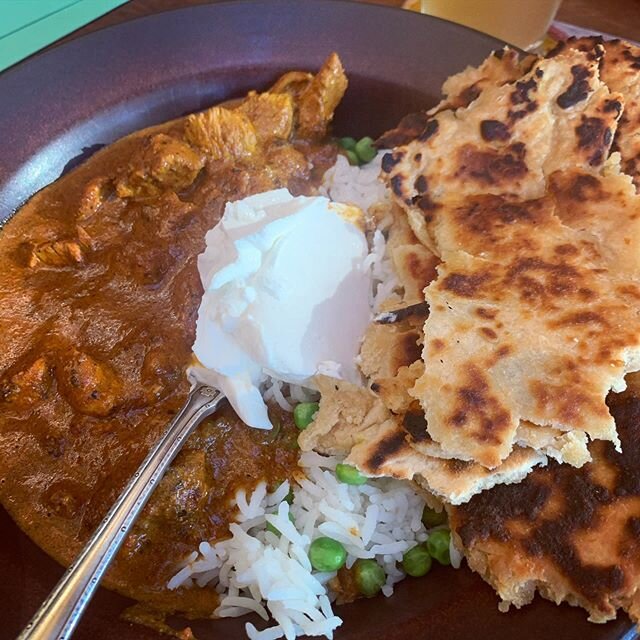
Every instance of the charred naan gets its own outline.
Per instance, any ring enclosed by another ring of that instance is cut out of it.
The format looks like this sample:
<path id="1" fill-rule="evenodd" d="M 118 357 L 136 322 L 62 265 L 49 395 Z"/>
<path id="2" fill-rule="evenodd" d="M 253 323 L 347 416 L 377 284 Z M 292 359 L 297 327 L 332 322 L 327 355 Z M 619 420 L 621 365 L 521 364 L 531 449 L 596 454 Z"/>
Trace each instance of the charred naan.
<path id="1" fill-rule="evenodd" d="M 441 500 L 456 504 L 462 504 L 481 491 L 502 483 L 520 482 L 536 465 L 546 464 L 547 456 L 531 449 L 517 448 L 498 468 L 490 470 L 476 464 L 424 455 L 410 445 L 407 439 L 414 419 L 423 420 L 422 416 L 408 413 L 403 417 L 392 414 L 374 394 L 367 390 L 346 382 L 318 376 L 317 385 L 321 393 L 320 408 L 315 420 L 300 436 L 298 442 L 303 451 L 313 450 L 332 455 L 347 455 L 345 462 L 354 465 L 371 477 L 391 477 L 413 481 L 425 490 L 432 504 L 439 505 Z"/>
<path id="2" fill-rule="evenodd" d="M 593 622 L 603 622 L 615 618 L 617 608 L 624 608 L 637 623 L 640 618 L 640 480 L 640 396 L 636 387 L 620 395 L 612 394 L 609 401 L 622 443 L 622 453 L 616 451 L 610 442 L 591 443 L 592 462 L 579 469 L 551 462 L 545 469 L 535 469 L 521 484 L 498 487 L 474 497 L 467 505 L 449 508 L 450 523 L 457 543 L 464 553 L 471 568 L 478 572 L 496 589 L 504 604 L 519 607 L 529 603 L 537 591 L 544 597 L 557 602 L 565 601 L 586 608 Z"/>
<path id="3" fill-rule="evenodd" d="M 562 43 L 549 55 L 552 56 L 564 51 L 567 47 L 589 52 L 600 46 L 606 51 L 600 70 L 602 80 L 614 91 L 620 92 L 624 98 L 624 111 L 614 141 L 615 148 L 621 153 L 622 167 L 625 173 L 633 178 L 636 187 L 640 187 L 640 138 L 637 134 L 638 123 L 640 119 L 640 83 L 638 83 L 638 73 L 640 69 L 640 47 L 620 40 L 605 41 L 600 37 L 585 37 L 583 38 L 571 38 L 566 43 Z"/>
<path id="4" fill-rule="evenodd" d="M 606 161 L 622 106 L 622 96 L 612 93 L 599 78 L 598 63 L 604 51 L 600 48 L 592 54 L 570 49 L 550 60 L 541 60 L 520 80 L 499 86 L 488 86 L 468 108 L 440 112 L 431 119 L 420 136 L 407 145 L 394 149 L 382 166 L 397 201 L 407 212 L 411 226 L 419 239 L 439 256 L 443 251 L 432 236 L 431 221 L 443 203 L 471 196 L 490 194 L 515 197 L 525 200 L 542 197 L 546 191 L 547 177 L 557 170 L 583 168 L 593 174 L 599 173 Z"/>
<path id="5" fill-rule="evenodd" d="M 620 176 L 607 156 L 623 103 L 622 95 L 611 93 L 598 77 L 598 64 L 605 51 L 599 46 L 589 52 L 570 49 L 551 59 L 540 61 L 518 82 L 487 87 L 468 108 L 437 113 L 417 140 L 393 151 L 385 166 L 396 200 L 406 209 L 412 227 L 419 239 L 443 260 L 436 280 L 425 290 L 431 313 L 424 327 L 424 372 L 409 394 L 422 402 L 430 436 L 448 456 L 496 468 L 513 450 L 520 421 L 577 434 L 584 453 L 574 459 L 587 460 L 585 435 L 619 444 L 614 422 L 604 401 L 609 389 L 624 390 L 624 375 L 640 368 L 637 268 L 640 236 L 636 221 L 639 203 L 626 177 Z M 579 194 L 581 184 L 601 194 L 600 205 Z"/>
<path id="6" fill-rule="evenodd" d="M 521 59 L 519 53 L 512 49 L 506 47 L 492 53 L 482 64 L 477 67 L 470 66 L 461 72 L 450 76 L 444 83 L 442 89 L 443 98 L 436 106 L 426 111 L 409 114 L 402 119 L 398 126 L 382 135 L 377 142 L 379 148 L 388 149 L 406 144 L 421 135 L 430 119 L 435 114 L 446 109 L 455 109 L 467 106 L 481 94 L 484 89 L 489 86 L 499 86 L 517 79 L 529 70 L 535 60 L 535 56 L 528 56 Z"/>

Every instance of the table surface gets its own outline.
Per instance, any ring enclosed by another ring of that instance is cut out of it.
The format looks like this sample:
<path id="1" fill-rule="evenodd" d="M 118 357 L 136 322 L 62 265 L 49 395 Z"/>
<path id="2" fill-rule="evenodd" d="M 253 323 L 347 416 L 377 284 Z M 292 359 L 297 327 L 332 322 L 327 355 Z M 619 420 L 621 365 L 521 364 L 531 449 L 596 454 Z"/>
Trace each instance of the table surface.
<path id="1" fill-rule="evenodd" d="M 588 29 L 617 35 L 638 41 L 640 41 L 640 0 L 563 0 L 556 19 Z M 116 24 L 137 17 L 165 10 L 187 6 L 208 3 L 212 0 L 132 0 L 122 6 L 74 33 L 72 37 L 106 26 Z M 380 4 L 399 6 L 403 0 L 366 0 Z"/>

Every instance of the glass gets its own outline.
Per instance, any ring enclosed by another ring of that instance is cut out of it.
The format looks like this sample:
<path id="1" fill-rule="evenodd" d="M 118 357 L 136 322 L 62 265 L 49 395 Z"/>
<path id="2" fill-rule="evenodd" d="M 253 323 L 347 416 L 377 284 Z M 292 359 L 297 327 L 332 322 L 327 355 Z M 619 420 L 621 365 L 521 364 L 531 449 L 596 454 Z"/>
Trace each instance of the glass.
<path id="1" fill-rule="evenodd" d="M 420 4 L 419 10 L 424 13 L 459 23 L 489 34 L 523 49 L 529 49 L 539 45 L 543 40 L 547 30 L 557 11 L 561 0 L 418 0 Z"/>

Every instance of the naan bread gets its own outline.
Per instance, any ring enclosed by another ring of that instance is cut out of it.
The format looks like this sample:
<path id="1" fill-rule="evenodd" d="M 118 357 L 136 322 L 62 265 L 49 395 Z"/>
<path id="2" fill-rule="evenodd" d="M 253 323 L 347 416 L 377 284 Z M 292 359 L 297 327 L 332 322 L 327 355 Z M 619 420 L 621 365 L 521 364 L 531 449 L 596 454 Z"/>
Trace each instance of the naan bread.
<path id="1" fill-rule="evenodd" d="M 561 45 L 549 55 L 556 55 L 568 47 L 589 52 L 600 46 L 604 47 L 606 53 L 600 71 L 602 80 L 614 91 L 621 93 L 624 99 L 625 107 L 614 141 L 615 146 L 622 156 L 622 170 L 631 177 L 636 186 L 640 188 L 640 136 L 636 135 L 640 119 L 640 84 L 637 79 L 640 68 L 640 47 L 620 40 L 605 41 L 600 37 L 586 37 L 584 38 L 572 38 Z"/>
<path id="2" fill-rule="evenodd" d="M 609 401 L 622 443 L 622 454 L 609 443 L 591 443 L 593 461 L 579 470 L 552 462 L 544 469 L 535 469 L 521 484 L 497 487 L 473 498 L 468 504 L 448 509 L 454 540 L 464 553 L 471 568 L 481 574 L 496 590 L 503 601 L 502 609 L 510 604 L 520 607 L 530 602 L 537 591 L 544 597 L 558 603 L 564 601 L 584 607 L 594 622 L 604 622 L 616 617 L 617 608 L 625 609 L 636 623 L 640 620 L 640 396 L 636 385 L 622 395 L 611 395 Z"/>
<path id="3" fill-rule="evenodd" d="M 443 500 L 460 505 L 478 492 L 504 482 L 516 482 L 549 458 L 579 466 L 590 460 L 587 436 L 618 442 L 614 423 L 603 400 L 610 388 L 624 389 L 624 374 L 638 366 L 636 264 L 640 254 L 636 230 L 637 204 L 632 184 L 607 154 L 623 102 L 598 79 L 598 65 L 603 49 L 587 52 L 572 50 L 536 65 L 515 84 L 509 72 L 481 83 L 468 109 L 442 111 L 474 72 L 499 68 L 495 55 L 477 70 L 468 70 L 448 82 L 435 121 L 418 139 L 393 152 L 386 163 L 397 204 L 391 213 L 387 251 L 398 277 L 398 287 L 364 337 L 359 363 L 373 393 L 340 385 L 324 390 L 319 417 L 302 438 L 302 445 L 345 455 L 365 473 L 411 479 Z M 487 175 L 468 170 L 464 180 L 446 165 L 463 150 L 462 158 L 485 157 Z M 485 112 L 508 119 L 508 132 L 500 131 L 498 119 L 488 123 Z M 520 154 L 524 170 L 513 173 L 509 158 Z M 418 223 L 399 212 L 420 210 Z M 425 297 L 431 308 L 423 327 Z M 506 178 L 491 182 L 486 175 Z M 420 209 L 429 199 L 426 216 Z"/>
<path id="4" fill-rule="evenodd" d="M 544 597 L 585 607 L 597 623 L 613 618 L 620 607 L 640 621 L 640 559 L 640 375 L 629 375 L 627 392 L 607 395 L 608 390 L 623 391 L 626 372 L 640 369 L 639 202 L 632 180 L 621 172 L 619 154 L 608 155 L 624 97 L 610 92 L 597 76 L 604 49 L 595 43 L 536 64 L 527 76 L 512 84 L 486 83 L 467 109 L 440 112 L 388 157 L 384 165 L 398 204 L 408 211 L 414 237 L 403 227 L 401 241 L 389 244 L 400 258 L 393 263 L 404 284 L 366 335 L 360 360 L 375 393 L 336 382 L 322 396 L 320 411 L 307 436 L 321 449 L 341 454 L 368 475 L 407 479 L 447 504 L 454 540 L 472 567 L 497 589 L 506 606 L 527 604 L 538 590 Z M 430 311 L 422 332 L 416 324 L 416 310 L 424 311 L 415 295 L 422 283 L 403 264 L 403 249 L 415 256 L 418 237 L 437 269 L 425 288 Z M 416 345 L 423 344 L 423 359 L 412 361 Z M 624 137 L 615 138 L 625 164 Z M 629 99 L 631 89 L 613 85 Z"/>
<path id="5" fill-rule="evenodd" d="M 408 412 L 416 410 L 411 406 L 417 403 L 409 392 L 424 372 L 424 364 L 420 357 L 421 346 L 424 341 L 423 327 L 426 310 L 425 305 L 416 304 L 412 292 L 408 299 L 406 291 L 420 290 L 420 296 L 424 299 L 423 289 L 433 278 L 434 268 L 427 272 L 419 268 L 403 268 L 403 263 L 395 259 L 399 255 L 413 255 L 421 246 L 409 228 L 406 219 L 394 211 L 394 223 L 390 226 L 387 247 L 388 254 L 394 259 L 396 272 L 404 274 L 400 279 L 400 296 L 394 299 L 393 304 L 400 310 L 382 314 L 380 320 L 371 324 L 365 334 L 360 355 L 360 367 L 368 380 L 371 388 L 387 408 L 399 417 L 401 423 Z M 590 459 L 587 447 L 587 439 L 584 433 L 565 433 L 557 429 L 537 427 L 522 422 L 515 433 L 514 442 L 517 446 L 532 448 L 547 456 L 579 466 Z M 422 455 L 444 459 L 455 458 L 453 454 L 428 436 L 423 418 L 420 427 L 407 434 L 407 442 Z M 467 467 L 458 465 L 456 469 L 458 485 L 467 471 Z M 441 497 L 447 497 L 446 484 L 438 491 Z M 422 247 L 431 261 L 433 256 L 428 249 Z M 393 467 L 395 460 L 386 462 L 389 470 Z M 473 478 L 475 472 L 472 468 L 470 472 Z"/>
<path id="6" fill-rule="evenodd" d="M 438 113 L 419 139 L 392 152 L 388 179 L 397 200 L 407 210 L 412 228 L 420 240 L 442 259 L 437 278 L 425 291 L 431 312 L 424 327 L 424 373 L 410 392 L 423 406 L 430 436 L 446 455 L 492 467 L 500 465 L 513 450 L 520 421 L 577 435 L 561 445 L 574 461 L 588 459 L 585 435 L 619 444 L 614 423 L 604 402 L 608 390 L 624 390 L 624 375 L 640 368 L 639 288 L 636 282 L 639 251 L 638 201 L 628 180 L 606 164 L 623 97 L 612 93 L 598 78 L 598 63 L 604 51 L 599 45 L 591 53 L 570 49 L 552 59 L 537 62 L 529 73 L 515 83 L 489 87 L 466 109 Z M 585 184 L 602 197 L 586 199 L 579 187 Z"/>
<path id="7" fill-rule="evenodd" d="M 525 422 L 521 422 L 514 435 L 514 449 L 530 449 L 559 462 L 563 462 L 579 467 L 591 460 L 586 434 L 579 432 L 572 432 L 566 433 L 550 427 L 542 427 Z M 415 405 L 410 409 L 414 413 L 408 413 L 403 416 L 403 427 L 407 433 L 407 442 L 417 451 L 426 456 L 442 459 L 456 460 L 460 462 L 465 462 L 454 457 L 439 444 L 431 438 L 426 429 L 426 423 L 423 415 L 416 421 Z"/>
<path id="8" fill-rule="evenodd" d="M 384 149 L 391 148 L 406 144 L 423 133 L 426 125 L 432 116 L 445 109 L 455 109 L 467 106 L 480 95 L 484 88 L 491 86 L 499 86 L 517 79 L 529 70 L 536 58 L 535 56 L 527 56 L 521 59 L 519 53 L 508 47 L 495 51 L 478 67 L 469 66 L 465 70 L 449 77 L 444 83 L 442 89 L 443 98 L 438 104 L 427 111 L 409 114 L 402 119 L 398 126 L 382 135 L 377 142 L 378 147 Z"/>
<path id="9" fill-rule="evenodd" d="M 485 222 L 505 207 L 514 218 L 506 229 L 517 231 L 508 238 L 486 234 L 488 245 L 481 257 L 462 251 L 451 252 L 439 270 L 439 278 L 425 292 L 431 311 L 425 326 L 424 373 L 409 394 L 420 400 L 426 415 L 430 435 L 449 453 L 461 459 L 475 460 L 488 467 L 497 466 L 512 450 L 516 430 L 521 420 L 566 431 L 583 431 L 593 439 L 603 439 L 618 443 L 614 424 L 604 400 L 609 390 L 624 390 L 624 375 L 640 368 L 639 285 L 610 271 L 594 246 L 560 223 L 555 216 L 550 202 L 530 201 L 526 206 L 497 202 L 492 198 L 479 206 L 480 217 Z"/>
<path id="10" fill-rule="evenodd" d="M 390 477 L 413 481 L 432 495 L 453 504 L 462 504 L 478 493 L 501 483 L 519 482 L 537 465 L 546 465 L 547 456 L 531 449 L 517 448 L 501 466 L 491 471 L 477 464 L 426 456 L 409 445 L 406 438 L 407 432 L 399 416 L 394 416 L 372 392 L 349 383 L 318 376 L 316 382 L 321 394 L 320 409 L 313 423 L 301 433 L 298 443 L 303 451 L 315 450 L 321 453 L 347 456 L 345 462 L 356 466 L 365 474 L 372 477 Z"/>
<path id="11" fill-rule="evenodd" d="M 440 257 L 441 251 L 431 234 L 430 223 L 445 202 L 480 195 L 497 195 L 525 200 L 543 197 L 547 189 L 547 177 L 559 170 L 583 170 L 591 174 L 600 174 L 606 161 L 622 106 L 622 96 L 611 93 L 598 77 L 598 62 L 604 51 L 600 48 L 591 54 L 571 49 L 552 59 L 538 61 L 529 73 L 515 83 L 487 87 L 468 108 L 441 112 L 432 118 L 418 139 L 393 151 L 383 163 L 383 169 L 396 200 L 407 212 L 410 224 L 419 240 Z"/>
<path id="12" fill-rule="evenodd" d="M 425 368 L 421 359 L 424 323 L 428 310 L 424 297 L 424 289 L 436 276 L 436 270 L 439 260 L 432 252 L 421 244 L 414 235 L 402 210 L 395 205 L 387 212 L 391 222 L 387 229 L 386 255 L 391 261 L 397 280 L 396 290 L 381 306 L 382 311 L 365 332 L 359 358 L 360 369 L 367 379 L 371 389 L 380 397 L 387 408 L 398 415 L 404 413 L 415 400 L 408 392 Z"/>

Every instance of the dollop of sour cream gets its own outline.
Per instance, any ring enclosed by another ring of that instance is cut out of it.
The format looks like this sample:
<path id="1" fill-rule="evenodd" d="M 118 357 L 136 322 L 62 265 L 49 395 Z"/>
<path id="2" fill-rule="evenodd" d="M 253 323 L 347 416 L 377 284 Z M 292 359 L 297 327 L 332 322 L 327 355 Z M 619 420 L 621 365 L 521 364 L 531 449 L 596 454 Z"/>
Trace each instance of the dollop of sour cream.
<path id="1" fill-rule="evenodd" d="M 194 353 L 199 363 L 190 368 L 191 377 L 222 389 L 241 420 L 252 427 L 270 429 L 271 425 L 260 388 L 268 377 L 313 388 L 312 377 L 321 372 L 355 381 L 358 376 L 355 361 L 363 334 L 370 319 L 369 294 L 372 280 L 365 262 L 368 252 L 361 211 L 355 207 L 332 202 L 324 197 L 294 197 L 285 189 L 277 189 L 227 204 L 222 220 L 206 234 L 206 250 L 197 259 L 204 292 L 198 315 Z"/>

